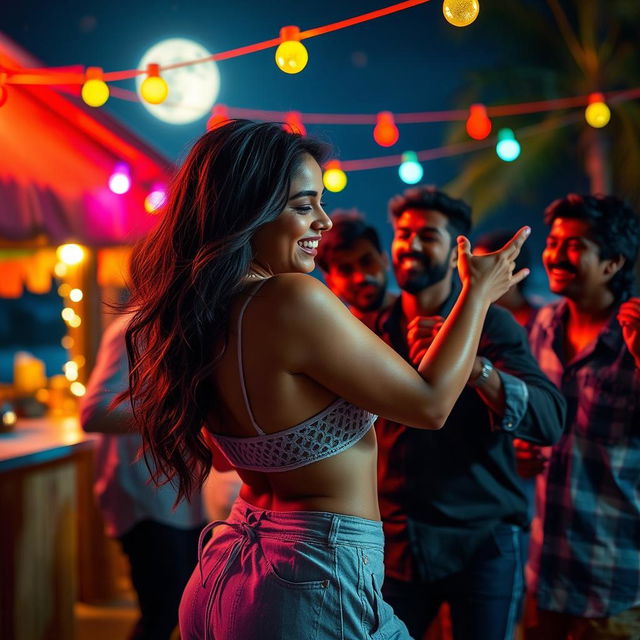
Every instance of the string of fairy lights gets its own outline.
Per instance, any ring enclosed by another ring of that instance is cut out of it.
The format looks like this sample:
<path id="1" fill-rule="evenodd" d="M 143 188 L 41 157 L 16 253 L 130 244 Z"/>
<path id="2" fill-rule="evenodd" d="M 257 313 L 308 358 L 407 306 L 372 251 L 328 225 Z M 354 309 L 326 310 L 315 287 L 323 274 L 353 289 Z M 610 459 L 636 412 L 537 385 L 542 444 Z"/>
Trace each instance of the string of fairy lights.
<path id="1" fill-rule="evenodd" d="M 89 67 L 82 73 L 45 69 L 0 70 L 0 106 L 6 102 L 10 85 L 81 85 L 81 97 L 87 105 L 97 108 L 103 106 L 111 96 L 127 99 L 140 99 L 152 105 L 163 104 L 169 96 L 169 85 L 161 74 L 176 68 L 223 60 L 275 47 L 274 62 L 286 74 L 300 74 L 308 64 L 309 53 L 301 41 L 409 9 L 430 0 L 407 0 L 377 10 L 304 31 L 295 25 L 282 27 L 278 37 L 209 56 L 165 65 L 150 62 L 145 68 L 104 73 L 101 67 Z M 211 130 L 230 118 L 243 117 L 283 122 L 287 130 L 306 134 L 306 124 L 372 125 L 373 140 L 383 148 L 394 147 L 400 140 L 399 124 L 456 121 L 464 121 L 471 142 L 486 142 L 493 130 L 492 118 L 581 107 L 585 108 L 584 116 L 590 127 L 601 128 L 607 125 L 612 115 L 608 103 L 640 98 L 640 88 L 622 92 L 594 92 L 586 96 L 490 107 L 483 104 L 472 104 L 468 110 L 455 110 L 397 114 L 387 111 L 370 114 L 334 114 L 263 111 L 214 105 L 206 129 Z M 344 161 L 333 159 L 324 168 L 323 180 L 326 188 L 334 192 L 342 191 L 347 185 L 346 169 L 354 171 L 397 165 L 400 179 L 407 184 L 415 184 L 422 179 L 424 172 L 421 162 L 430 157 L 441 157 L 488 147 L 484 144 L 450 145 L 429 150 L 404 152 L 393 156 Z M 443 0 L 442 16 L 455 27 L 466 27 L 476 20 L 480 9 L 478 0 Z M 503 162 L 514 162 L 520 154 L 521 147 L 513 128 L 499 128 L 495 136 L 495 152 Z M 119 195 L 129 192 L 132 181 L 129 168 L 123 163 L 118 163 L 109 179 L 109 189 Z M 166 198 L 164 185 L 157 184 L 152 186 L 143 203 L 147 213 L 158 213 Z M 108 83 L 145 75 L 139 87 L 140 98 L 134 93 L 115 86 L 111 91 Z"/>

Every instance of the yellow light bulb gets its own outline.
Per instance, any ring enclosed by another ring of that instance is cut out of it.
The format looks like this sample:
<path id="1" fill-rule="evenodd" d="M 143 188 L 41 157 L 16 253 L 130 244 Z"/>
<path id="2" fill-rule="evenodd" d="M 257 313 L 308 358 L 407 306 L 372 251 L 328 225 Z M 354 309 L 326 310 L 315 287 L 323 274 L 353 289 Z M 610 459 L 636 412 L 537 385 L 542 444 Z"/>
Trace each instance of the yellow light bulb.
<path id="1" fill-rule="evenodd" d="M 585 119 L 589 125 L 595 128 L 601 128 L 605 126 L 609 123 L 611 115 L 609 107 L 603 101 L 594 101 L 586 107 L 585 114 Z"/>
<path id="2" fill-rule="evenodd" d="M 69 295 L 70 300 L 74 302 L 78 302 L 82 300 L 83 298 L 83 292 L 81 289 L 75 288 L 70 290 Z"/>
<path id="3" fill-rule="evenodd" d="M 347 177 L 344 171 L 340 167 L 339 163 L 336 161 L 328 162 L 326 169 L 323 174 L 323 183 L 326 188 L 327 189 L 332 192 L 340 192 L 346 187 L 347 181 Z"/>
<path id="4" fill-rule="evenodd" d="M 283 72 L 290 74 L 295 74 L 301 72 L 307 64 L 308 60 L 308 53 L 303 44 L 297 41 L 288 41 L 280 44 L 277 49 L 275 55 L 276 63 Z"/>
<path id="5" fill-rule="evenodd" d="M 82 87 L 81 94 L 82 98 L 87 105 L 94 107 L 99 107 L 105 104 L 109 97 L 109 89 L 106 83 L 104 82 L 102 69 L 98 67 L 89 67 L 86 72 L 86 79 Z"/>
<path id="6" fill-rule="evenodd" d="M 299 40 L 299 31 L 298 27 L 292 26 L 282 27 L 280 33 L 281 43 L 277 48 L 275 54 L 275 60 L 278 67 L 284 72 L 290 74 L 295 74 L 300 72 L 306 67 L 308 60 L 308 53 L 305 47 Z"/>
<path id="7" fill-rule="evenodd" d="M 149 64 L 147 68 L 148 77 L 141 83 L 140 92 L 144 100 L 151 104 L 161 104 L 167 98 L 169 90 L 167 82 L 159 74 L 159 64 Z"/>
<path id="8" fill-rule="evenodd" d="M 478 0 L 444 0 L 442 9 L 445 19 L 451 24 L 457 27 L 462 27 L 467 26 L 474 22 L 479 13 L 479 4 Z"/>

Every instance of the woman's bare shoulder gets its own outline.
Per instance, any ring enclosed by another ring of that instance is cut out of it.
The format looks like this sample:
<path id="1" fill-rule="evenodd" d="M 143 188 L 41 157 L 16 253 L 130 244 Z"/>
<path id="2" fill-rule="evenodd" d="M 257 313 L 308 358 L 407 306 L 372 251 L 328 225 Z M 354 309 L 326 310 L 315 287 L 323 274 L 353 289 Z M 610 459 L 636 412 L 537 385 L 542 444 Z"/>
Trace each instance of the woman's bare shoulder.
<path id="1" fill-rule="evenodd" d="M 276 303 L 284 309 L 293 306 L 300 312 L 307 310 L 313 310 L 314 306 L 335 303 L 341 304 L 328 287 L 311 275 L 300 273 L 285 273 L 273 276 L 260 288 L 266 303 Z"/>
<path id="2" fill-rule="evenodd" d="M 310 331 L 314 333 L 340 322 L 356 322 L 343 304 L 322 282 L 310 275 L 299 273 L 285 273 L 271 277 L 258 291 L 253 306 L 256 314 L 262 321 L 262 325 L 265 331 L 291 331 L 290 338 L 293 334 L 302 336 Z"/>

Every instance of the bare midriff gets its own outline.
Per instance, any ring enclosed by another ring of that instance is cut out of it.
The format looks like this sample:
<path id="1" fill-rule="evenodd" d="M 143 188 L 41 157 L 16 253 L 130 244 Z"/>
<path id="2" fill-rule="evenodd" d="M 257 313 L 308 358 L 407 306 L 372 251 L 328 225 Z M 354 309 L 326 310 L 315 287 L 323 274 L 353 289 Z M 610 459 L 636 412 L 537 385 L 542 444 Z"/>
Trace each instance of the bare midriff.
<path id="1" fill-rule="evenodd" d="M 376 463 L 377 447 L 373 427 L 365 436 L 346 451 L 326 459 L 289 471 L 267 473 L 237 469 L 243 483 L 239 496 L 249 503 L 263 509 L 277 511 L 318 511 L 345 514 L 372 520 L 380 520 L 377 498 Z"/>

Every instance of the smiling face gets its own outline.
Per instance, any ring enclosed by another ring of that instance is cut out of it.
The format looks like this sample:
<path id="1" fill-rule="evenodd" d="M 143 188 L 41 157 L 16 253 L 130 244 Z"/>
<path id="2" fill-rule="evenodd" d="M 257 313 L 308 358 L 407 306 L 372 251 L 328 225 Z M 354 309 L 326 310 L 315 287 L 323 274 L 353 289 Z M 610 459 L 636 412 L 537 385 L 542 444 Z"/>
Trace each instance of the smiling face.
<path id="1" fill-rule="evenodd" d="M 253 237 L 254 261 L 274 274 L 293 272 L 310 273 L 315 267 L 314 258 L 322 233 L 330 229 L 333 224 L 322 208 L 321 198 L 323 193 L 322 172 L 320 167 L 311 155 L 305 154 L 292 176 L 288 200 L 284 209 L 276 219 L 261 226 Z"/>
<path id="2" fill-rule="evenodd" d="M 559 217 L 553 221 L 542 256 L 543 263 L 548 276 L 550 289 L 554 293 L 578 301 L 583 298 L 607 289 L 607 284 L 616 271 L 614 261 L 601 259 L 599 246 L 593 240 L 589 223 L 583 220 Z"/>
<path id="3" fill-rule="evenodd" d="M 325 277 L 327 284 L 334 294 L 359 311 L 364 313 L 376 310 L 382 305 L 386 291 L 388 262 L 387 257 L 384 253 L 379 252 L 369 239 L 362 237 L 354 242 L 352 246 L 347 249 L 335 249 L 332 253 L 328 271 Z"/>
<path id="4" fill-rule="evenodd" d="M 392 259 L 394 271 L 400 288 L 410 293 L 417 293 L 443 280 L 455 268 L 456 258 L 456 249 L 451 245 L 452 238 L 448 228 L 448 218 L 439 211 L 409 208 L 405 210 L 394 221 L 394 238 L 392 244 Z"/>

